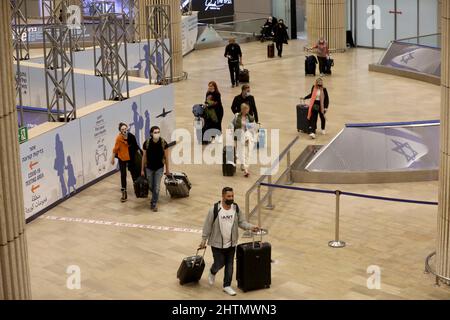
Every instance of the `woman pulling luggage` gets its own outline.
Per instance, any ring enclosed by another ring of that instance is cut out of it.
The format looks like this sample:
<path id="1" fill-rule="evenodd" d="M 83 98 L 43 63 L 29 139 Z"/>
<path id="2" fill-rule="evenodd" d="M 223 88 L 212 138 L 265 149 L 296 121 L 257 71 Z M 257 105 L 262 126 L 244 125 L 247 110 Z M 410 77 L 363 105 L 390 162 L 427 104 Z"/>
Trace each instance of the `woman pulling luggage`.
<path id="1" fill-rule="evenodd" d="M 315 135 L 317 126 L 317 119 L 320 115 L 321 123 L 321 130 L 322 134 L 326 134 L 325 129 L 326 122 L 325 113 L 327 112 L 329 104 L 329 98 L 327 90 L 323 85 L 323 80 L 320 78 L 318 78 L 313 86 L 312 86 L 310 94 L 304 97 L 304 99 L 310 99 L 307 118 L 309 121 L 309 134 L 312 139 L 315 139 Z"/>

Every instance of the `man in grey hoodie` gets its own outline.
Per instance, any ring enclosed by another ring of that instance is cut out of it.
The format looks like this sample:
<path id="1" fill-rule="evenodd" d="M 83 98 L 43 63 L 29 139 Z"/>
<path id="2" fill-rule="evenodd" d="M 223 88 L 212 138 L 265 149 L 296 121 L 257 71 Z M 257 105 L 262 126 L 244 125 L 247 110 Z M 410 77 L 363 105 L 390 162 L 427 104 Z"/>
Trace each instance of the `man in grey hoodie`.
<path id="1" fill-rule="evenodd" d="M 214 284 L 216 273 L 223 267 L 225 267 L 223 286 L 223 291 L 232 296 L 237 295 L 231 286 L 233 271 L 233 266 L 235 251 L 238 240 L 238 227 L 247 230 L 251 230 L 254 232 L 259 232 L 260 228 L 249 223 L 245 219 L 244 214 L 240 212 L 238 205 L 234 203 L 234 193 L 232 187 L 225 187 L 222 191 L 222 200 L 215 204 L 209 211 L 205 221 L 203 229 L 202 240 L 199 246 L 201 248 L 205 248 L 207 239 L 210 246 L 211 246 L 214 262 L 210 270 L 208 281 L 210 285 Z"/>

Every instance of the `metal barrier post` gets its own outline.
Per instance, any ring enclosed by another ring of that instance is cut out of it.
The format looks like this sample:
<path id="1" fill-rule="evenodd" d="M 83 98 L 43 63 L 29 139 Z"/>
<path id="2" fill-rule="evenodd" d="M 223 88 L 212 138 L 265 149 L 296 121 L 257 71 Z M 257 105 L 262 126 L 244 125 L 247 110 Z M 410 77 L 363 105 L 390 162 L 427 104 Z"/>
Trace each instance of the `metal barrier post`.
<path id="1" fill-rule="evenodd" d="M 259 184 L 257 188 L 257 196 L 258 208 L 257 212 L 258 216 L 258 226 L 260 229 L 257 234 L 260 235 L 267 235 L 268 233 L 268 229 L 261 229 L 262 225 L 261 216 L 261 204 L 262 206 L 261 199 L 261 185 Z"/>
<path id="2" fill-rule="evenodd" d="M 290 152 L 290 148 L 289 151 L 287 153 L 287 163 L 288 173 L 287 178 L 286 185 L 292 185 L 293 183 L 291 173 L 291 163 Z"/>
<path id="3" fill-rule="evenodd" d="M 273 210 L 274 208 L 274 206 L 272 202 L 272 188 L 270 187 L 268 187 L 268 202 L 266 206 L 265 207 L 266 209 Z M 272 178 L 271 171 L 268 176 L 268 184 L 272 184 Z"/>
<path id="4" fill-rule="evenodd" d="M 333 248 L 342 248 L 346 246 L 345 242 L 339 240 L 339 214 L 340 196 L 341 192 L 338 190 L 335 191 L 336 199 L 336 206 L 335 225 L 335 240 L 329 241 L 328 245 Z"/>

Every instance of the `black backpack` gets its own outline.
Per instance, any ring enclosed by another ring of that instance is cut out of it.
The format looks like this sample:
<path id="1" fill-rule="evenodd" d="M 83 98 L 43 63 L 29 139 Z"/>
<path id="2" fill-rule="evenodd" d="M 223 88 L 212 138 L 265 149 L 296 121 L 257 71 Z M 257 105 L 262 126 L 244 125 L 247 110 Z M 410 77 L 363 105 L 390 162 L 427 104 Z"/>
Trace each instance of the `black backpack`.
<path id="1" fill-rule="evenodd" d="M 213 214 L 214 212 L 213 223 L 214 223 L 218 215 L 218 213 L 220 210 L 219 206 L 221 202 L 222 201 L 218 201 L 218 202 L 214 204 Z M 238 214 L 240 210 L 239 211 L 239 207 L 238 204 L 234 203 L 236 212 L 236 214 Z"/>

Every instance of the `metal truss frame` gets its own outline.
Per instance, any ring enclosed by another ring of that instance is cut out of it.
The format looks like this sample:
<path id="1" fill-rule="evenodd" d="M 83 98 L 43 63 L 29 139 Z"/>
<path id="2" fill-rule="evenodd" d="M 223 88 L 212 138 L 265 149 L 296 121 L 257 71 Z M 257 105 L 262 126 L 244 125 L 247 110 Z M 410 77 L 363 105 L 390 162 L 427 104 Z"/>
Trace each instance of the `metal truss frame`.
<path id="1" fill-rule="evenodd" d="M 12 29 L 13 41 L 13 46 L 14 50 L 13 57 L 16 60 L 29 60 L 29 44 L 28 27 L 27 8 L 27 4 L 25 0 L 10 0 Z M 25 35 L 25 40 L 23 39 L 23 35 Z"/>
<path id="2" fill-rule="evenodd" d="M 61 121 L 68 122 L 76 118 L 76 111 L 75 88 L 73 64 L 72 39 L 72 34 L 70 29 L 64 24 L 43 25 L 44 51 L 45 80 L 48 116 L 48 121 L 53 122 Z M 54 113 L 56 110 L 56 116 Z"/>
<path id="3" fill-rule="evenodd" d="M 148 71 L 150 84 L 154 83 L 164 85 L 173 82 L 173 58 L 171 40 L 172 42 L 170 6 L 158 4 L 159 5 L 147 5 L 146 8 L 147 39 L 150 59 L 149 64 L 150 71 Z M 169 42 L 169 46 L 165 43 L 166 38 Z M 151 39 L 154 43 L 153 47 L 151 44 Z"/>
<path id="4" fill-rule="evenodd" d="M 103 94 L 105 100 L 123 100 L 129 98 L 128 65 L 127 56 L 127 30 L 125 20 L 125 15 L 122 13 L 107 13 L 101 15 L 101 29 L 99 42 L 100 46 L 101 54 L 100 58 L 101 62 L 101 73 L 103 80 Z M 120 55 L 123 48 L 123 57 Z"/>
<path id="5" fill-rule="evenodd" d="M 102 76 L 101 68 L 102 57 L 97 55 L 97 48 L 100 47 L 101 32 L 102 26 L 100 19 L 102 14 L 115 13 L 115 1 L 94 1 L 90 3 L 93 10 L 93 18 L 98 20 L 94 26 L 93 39 L 93 45 L 94 67 L 94 71 L 96 76 Z"/>
<path id="6" fill-rule="evenodd" d="M 139 16 L 139 0 L 122 0 L 122 13 L 126 14 L 127 30 L 127 38 L 130 43 L 140 42 L 140 25 L 138 20 Z"/>

